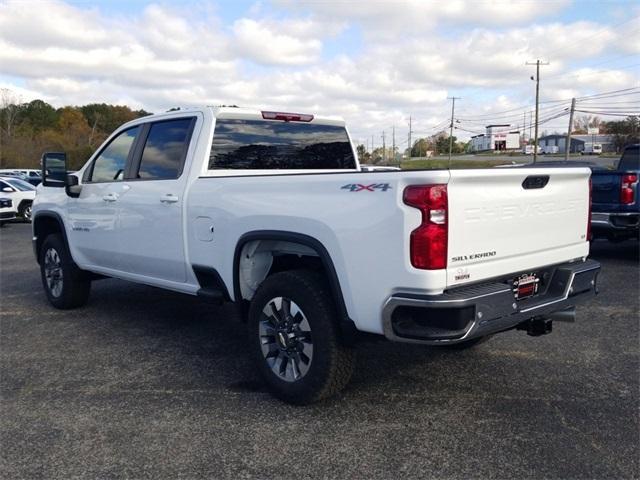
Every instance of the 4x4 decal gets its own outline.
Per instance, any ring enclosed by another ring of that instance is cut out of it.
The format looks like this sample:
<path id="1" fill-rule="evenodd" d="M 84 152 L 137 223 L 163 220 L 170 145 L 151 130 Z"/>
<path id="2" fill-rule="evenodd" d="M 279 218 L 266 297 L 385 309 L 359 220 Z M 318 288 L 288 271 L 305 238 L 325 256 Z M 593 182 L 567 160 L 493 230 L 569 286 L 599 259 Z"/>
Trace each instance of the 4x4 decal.
<path id="1" fill-rule="evenodd" d="M 373 192 L 376 190 L 386 191 L 393 188 L 387 183 L 382 183 L 380 184 L 371 184 L 367 185 L 357 184 L 348 184 L 341 187 L 341 189 L 345 189 L 353 192 L 368 191 Z"/>

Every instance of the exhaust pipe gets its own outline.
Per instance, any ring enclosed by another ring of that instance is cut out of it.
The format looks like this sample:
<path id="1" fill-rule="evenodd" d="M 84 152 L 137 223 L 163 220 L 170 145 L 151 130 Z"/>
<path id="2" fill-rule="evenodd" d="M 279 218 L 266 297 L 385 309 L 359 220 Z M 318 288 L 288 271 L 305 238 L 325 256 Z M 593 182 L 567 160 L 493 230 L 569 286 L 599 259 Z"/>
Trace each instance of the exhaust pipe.
<path id="1" fill-rule="evenodd" d="M 565 310 L 555 312 L 550 315 L 550 319 L 553 321 L 566 322 L 575 322 L 575 315 L 576 317 L 575 307 L 572 307 Z"/>

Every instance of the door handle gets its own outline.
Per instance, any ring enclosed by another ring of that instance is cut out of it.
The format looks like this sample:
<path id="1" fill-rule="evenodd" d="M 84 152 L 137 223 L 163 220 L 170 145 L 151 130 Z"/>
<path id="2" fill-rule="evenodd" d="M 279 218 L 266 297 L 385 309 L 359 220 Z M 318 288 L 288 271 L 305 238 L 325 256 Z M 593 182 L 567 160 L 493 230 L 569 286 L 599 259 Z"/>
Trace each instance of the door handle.
<path id="1" fill-rule="evenodd" d="M 108 193 L 102 197 L 104 201 L 109 202 L 113 202 L 117 201 L 118 197 L 118 194 L 114 193 Z"/>
<path id="2" fill-rule="evenodd" d="M 165 194 L 160 198 L 160 202 L 169 204 L 171 203 L 175 203 L 179 201 L 178 197 L 172 194 Z"/>

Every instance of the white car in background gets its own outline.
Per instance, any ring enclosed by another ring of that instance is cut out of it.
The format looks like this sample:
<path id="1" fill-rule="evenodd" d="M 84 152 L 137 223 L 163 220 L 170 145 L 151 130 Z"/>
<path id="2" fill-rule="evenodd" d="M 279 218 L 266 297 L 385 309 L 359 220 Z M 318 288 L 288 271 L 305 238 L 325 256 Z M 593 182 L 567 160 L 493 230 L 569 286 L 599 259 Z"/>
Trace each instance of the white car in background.
<path id="1" fill-rule="evenodd" d="M 4 226 L 4 223 L 15 218 L 16 214 L 15 208 L 11 199 L 1 196 L 0 197 L 0 227 Z"/>
<path id="2" fill-rule="evenodd" d="M 13 206 L 17 211 L 18 215 L 28 221 L 31 221 L 31 208 L 36 195 L 36 188 L 32 185 L 24 181 L 17 178 L 8 176 L 9 177 L 0 177 L 0 196 L 8 198 L 12 200 Z"/>

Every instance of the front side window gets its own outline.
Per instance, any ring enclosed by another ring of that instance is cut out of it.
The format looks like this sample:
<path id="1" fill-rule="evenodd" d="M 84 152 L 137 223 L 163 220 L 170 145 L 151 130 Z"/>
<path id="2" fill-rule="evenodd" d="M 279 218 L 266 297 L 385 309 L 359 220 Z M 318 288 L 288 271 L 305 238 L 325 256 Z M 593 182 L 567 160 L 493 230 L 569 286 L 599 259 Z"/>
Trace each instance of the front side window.
<path id="1" fill-rule="evenodd" d="M 140 129 L 139 125 L 121 133 L 111 141 L 94 162 L 91 174 L 88 181 L 93 182 L 107 182 L 122 181 L 129 153 L 134 143 L 136 136 Z"/>
<path id="2" fill-rule="evenodd" d="M 192 118 L 183 118 L 174 120 L 152 123 L 143 150 L 137 178 L 142 179 L 175 179 L 179 177 L 190 138 Z"/>
<path id="3" fill-rule="evenodd" d="M 355 160 L 345 127 L 306 123 L 253 120 L 218 119 L 216 123 L 208 169 L 355 169 Z"/>

